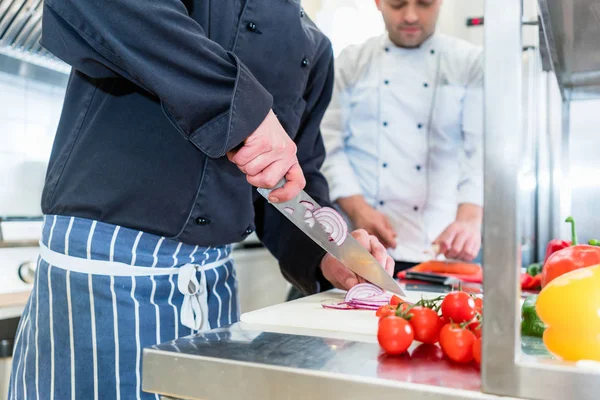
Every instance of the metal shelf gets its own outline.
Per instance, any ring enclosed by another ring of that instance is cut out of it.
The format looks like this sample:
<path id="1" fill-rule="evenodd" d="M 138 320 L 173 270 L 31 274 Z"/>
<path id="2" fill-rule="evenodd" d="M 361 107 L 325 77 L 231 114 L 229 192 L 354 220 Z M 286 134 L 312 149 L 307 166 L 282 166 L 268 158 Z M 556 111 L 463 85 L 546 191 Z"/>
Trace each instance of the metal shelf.
<path id="1" fill-rule="evenodd" d="M 600 97 L 600 40 L 600 3 L 595 0 L 538 0 L 546 48 L 561 90 L 562 96 L 565 101 L 590 99 Z"/>

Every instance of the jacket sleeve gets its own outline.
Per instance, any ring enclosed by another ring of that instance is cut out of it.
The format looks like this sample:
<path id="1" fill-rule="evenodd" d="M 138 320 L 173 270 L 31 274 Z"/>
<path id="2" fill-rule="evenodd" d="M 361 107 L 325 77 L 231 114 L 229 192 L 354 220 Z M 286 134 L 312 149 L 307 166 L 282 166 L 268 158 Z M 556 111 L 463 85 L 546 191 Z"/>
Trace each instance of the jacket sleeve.
<path id="1" fill-rule="evenodd" d="M 264 199 L 260 195 L 256 195 L 255 205 L 257 234 L 263 243 L 278 260 L 284 277 L 304 293 L 311 294 L 330 289 L 332 286 L 323 276 L 320 269 L 320 263 L 325 254 L 323 250 Z M 305 96 L 307 104 L 296 139 L 298 159 L 307 181 L 305 190 L 320 206 L 331 206 L 327 181 L 319 170 L 326 155 L 319 126 L 323 115 L 331 97 L 333 82 L 333 57 L 331 48 L 327 47 L 316 63 L 311 73 Z"/>
<path id="2" fill-rule="evenodd" d="M 353 84 L 353 77 L 356 69 L 360 67 L 356 59 L 357 47 L 351 46 L 342 51 L 335 63 L 335 77 L 332 98 L 321 124 L 321 129 L 327 156 L 321 169 L 329 184 L 331 200 L 362 194 L 362 189 L 344 148 L 344 142 L 349 133 L 347 127 L 349 108 L 348 99 L 350 90 Z"/>
<path id="3" fill-rule="evenodd" d="M 459 158 L 461 175 L 458 187 L 458 204 L 469 203 L 483 207 L 483 70 L 481 53 L 477 53 L 477 57 L 470 63 L 471 67 L 467 70 L 468 78 L 465 96 L 463 100 L 462 123 L 463 146 Z"/>
<path id="4" fill-rule="evenodd" d="M 76 69 L 93 78 L 122 77 L 131 81 L 158 98 L 165 113 L 180 133 L 211 158 L 220 157 L 238 145 L 258 127 L 272 107 L 272 97 L 235 55 L 208 38 L 200 24 L 193 20 L 180 0 L 45 0 L 44 7 L 41 44 L 49 51 Z"/>

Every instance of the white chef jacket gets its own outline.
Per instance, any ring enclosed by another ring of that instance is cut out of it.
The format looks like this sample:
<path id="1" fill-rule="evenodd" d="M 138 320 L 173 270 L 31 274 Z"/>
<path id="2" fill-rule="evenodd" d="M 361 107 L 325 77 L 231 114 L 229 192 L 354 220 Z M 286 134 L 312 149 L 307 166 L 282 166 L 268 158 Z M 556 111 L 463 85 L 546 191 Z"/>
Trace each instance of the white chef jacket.
<path id="1" fill-rule="evenodd" d="M 361 193 L 369 204 L 389 217 L 397 236 L 398 247 L 389 250 L 391 256 L 398 261 L 422 261 L 431 257 L 431 243 L 455 219 L 458 204 L 471 203 L 483 206 L 483 172 L 482 143 L 483 121 L 482 87 L 483 82 L 482 50 L 466 41 L 436 33 L 416 49 L 398 48 L 386 34 L 344 49 L 336 60 L 334 94 L 321 126 L 327 153 L 322 170 L 330 186 L 332 201 Z"/>

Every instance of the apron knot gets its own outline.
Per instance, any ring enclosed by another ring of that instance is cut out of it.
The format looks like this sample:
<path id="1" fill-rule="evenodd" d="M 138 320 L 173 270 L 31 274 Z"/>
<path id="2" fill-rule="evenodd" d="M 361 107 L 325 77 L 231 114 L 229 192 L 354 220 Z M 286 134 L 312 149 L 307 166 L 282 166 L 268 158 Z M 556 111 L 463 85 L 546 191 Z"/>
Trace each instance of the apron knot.
<path id="1" fill-rule="evenodd" d="M 194 264 L 186 264 L 179 268 L 178 281 L 178 290 L 183 294 L 184 298 L 180 314 L 181 322 L 184 326 L 197 331 L 208 329 L 208 292 L 206 286 L 206 276 L 205 271 L 200 265 Z M 198 281 L 197 272 L 200 272 L 200 281 Z"/>

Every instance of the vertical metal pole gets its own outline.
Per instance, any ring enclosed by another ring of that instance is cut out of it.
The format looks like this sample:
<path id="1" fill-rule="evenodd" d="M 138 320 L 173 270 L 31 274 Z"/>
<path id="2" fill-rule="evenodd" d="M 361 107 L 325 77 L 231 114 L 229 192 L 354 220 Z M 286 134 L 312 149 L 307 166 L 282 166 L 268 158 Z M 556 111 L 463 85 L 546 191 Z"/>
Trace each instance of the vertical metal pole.
<path id="1" fill-rule="evenodd" d="M 519 280 L 521 263 L 519 239 L 518 178 L 520 164 L 523 125 L 522 106 L 523 101 L 522 80 L 522 34 L 521 29 L 522 5 L 520 0 L 486 0 L 485 6 L 484 115 L 484 175 L 485 201 L 483 234 L 484 258 L 484 314 L 482 356 L 482 391 L 499 394 L 513 391 L 518 379 L 515 363 L 520 346 Z"/>
<path id="2" fill-rule="evenodd" d="M 556 192 L 559 196 L 558 228 L 557 234 L 564 238 L 571 238 L 570 225 L 564 222 L 566 218 L 571 212 L 571 187 L 569 178 L 570 168 L 570 101 L 563 99 L 562 106 L 560 141 L 560 162 L 557 167 L 561 169 L 557 174 L 557 178 L 554 183 L 556 186 Z"/>

